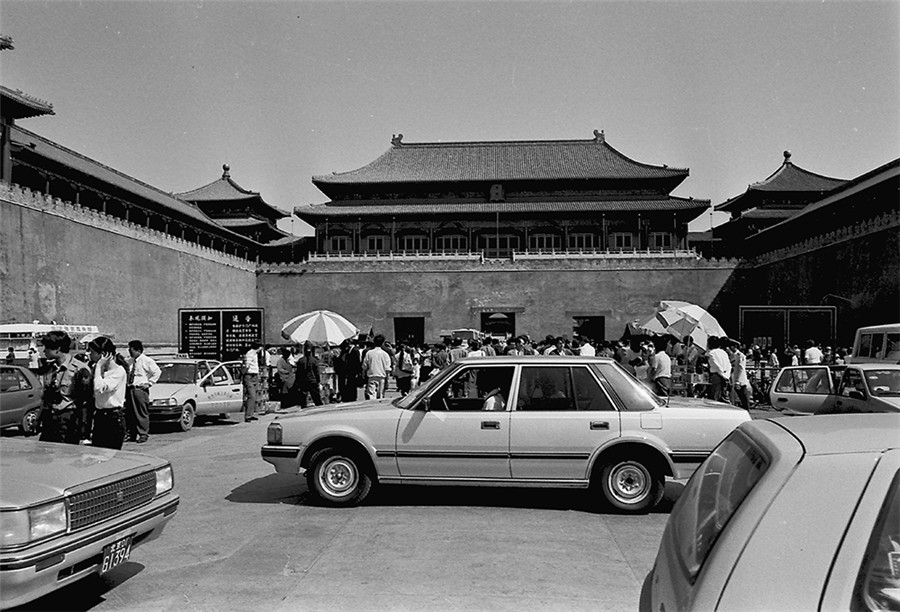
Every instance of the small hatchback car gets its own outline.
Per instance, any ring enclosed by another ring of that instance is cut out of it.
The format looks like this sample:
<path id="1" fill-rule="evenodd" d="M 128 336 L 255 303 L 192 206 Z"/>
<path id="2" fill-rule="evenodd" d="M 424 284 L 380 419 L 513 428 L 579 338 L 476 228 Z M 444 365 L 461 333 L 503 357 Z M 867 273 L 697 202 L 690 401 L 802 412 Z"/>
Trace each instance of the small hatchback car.
<path id="1" fill-rule="evenodd" d="M 395 400 L 372 400 L 304 410 L 298 414 L 278 419 L 269 425 L 261 456 L 281 473 L 306 473 L 310 491 L 328 504 L 351 505 L 363 501 L 374 483 L 539 487 L 591 488 L 614 509 L 625 512 L 646 512 L 661 500 L 666 477 L 687 478 L 725 436 L 750 417 L 746 411 L 729 405 L 691 398 L 660 399 L 612 360 L 586 357 L 513 356 L 460 359 L 406 396 Z"/>
<path id="2" fill-rule="evenodd" d="M 4 438 L 0 451 L 0 607 L 4 608 L 23 604 L 90 575 L 107 572 L 128 561 L 132 549 L 159 536 L 167 522 L 175 515 L 180 499 L 173 489 L 173 472 L 170 464 L 162 459 L 131 452 L 39 441 L 32 439 Z"/>
<path id="3" fill-rule="evenodd" d="M 640 604 L 641 611 L 686 610 L 900 610 L 900 414 L 859 414 L 767 419 L 744 424 L 727 437 L 694 474 L 671 512 L 653 568 L 644 582 Z"/>
<path id="4" fill-rule="evenodd" d="M 204 417 L 219 418 L 242 410 L 243 396 L 243 388 L 240 380 L 235 380 L 226 365 L 214 360 L 178 358 L 156 360 L 162 372 L 159 381 L 150 388 L 150 402 L 149 413 L 152 421 L 174 422 L 183 431 L 188 431 L 193 427 L 195 419 Z"/>

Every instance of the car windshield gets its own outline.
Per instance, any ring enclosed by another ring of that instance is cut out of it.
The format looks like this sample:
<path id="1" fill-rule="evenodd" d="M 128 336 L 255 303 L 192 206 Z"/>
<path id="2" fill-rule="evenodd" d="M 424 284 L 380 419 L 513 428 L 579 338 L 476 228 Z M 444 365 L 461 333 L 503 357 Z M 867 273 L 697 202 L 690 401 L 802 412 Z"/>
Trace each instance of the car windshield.
<path id="1" fill-rule="evenodd" d="M 696 577 L 714 544 L 731 517 L 768 468 L 770 460 L 738 430 L 727 437 L 694 473 L 672 511 L 669 525 L 687 578 L 691 581 Z"/>
<path id="2" fill-rule="evenodd" d="M 157 383 L 194 384 L 197 379 L 197 369 L 195 364 L 190 363 L 164 362 L 156 362 L 162 371 Z"/>
<path id="3" fill-rule="evenodd" d="M 900 610 L 900 542 L 900 472 L 894 477 L 872 533 L 862 567 L 856 582 L 852 610 Z"/>
<path id="4" fill-rule="evenodd" d="M 900 397 L 900 370 L 896 369 L 881 369 L 877 370 L 869 370 L 865 371 L 865 376 L 869 390 L 873 396 L 880 397 Z"/>
<path id="5" fill-rule="evenodd" d="M 665 405 L 665 401 L 660 398 L 639 381 L 635 377 L 616 362 L 610 362 L 599 365 L 603 375 L 622 401 L 626 410 L 651 410 L 656 407 Z"/>
<path id="6" fill-rule="evenodd" d="M 408 409 L 417 403 L 421 397 L 425 397 L 437 386 L 450 375 L 459 368 L 459 364 L 452 364 L 451 366 L 441 371 L 429 378 L 426 382 L 411 390 L 406 396 L 395 399 L 392 403 L 399 408 Z"/>

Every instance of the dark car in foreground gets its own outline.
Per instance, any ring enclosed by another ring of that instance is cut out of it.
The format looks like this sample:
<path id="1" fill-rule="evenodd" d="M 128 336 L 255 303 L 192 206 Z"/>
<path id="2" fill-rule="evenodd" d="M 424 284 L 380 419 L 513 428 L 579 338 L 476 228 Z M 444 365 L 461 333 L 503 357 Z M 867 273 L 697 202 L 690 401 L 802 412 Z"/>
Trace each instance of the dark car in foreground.
<path id="1" fill-rule="evenodd" d="M 41 405 L 42 386 L 40 381 L 32 371 L 22 366 L 10 365 L 0 365 L 0 428 L 16 427 L 26 435 L 34 435 L 38 430 Z"/>
<path id="2" fill-rule="evenodd" d="M 855 414 L 798 418 L 790 417 L 762 420 L 744 424 L 727 437 L 694 474 L 675 505 L 667 523 L 656 560 L 642 587 L 640 609 L 644 611 L 705 610 L 900 610 L 900 414 Z"/>
<path id="3" fill-rule="evenodd" d="M 613 360 L 593 357 L 509 356 L 459 359 L 405 397 L 394 400 L 372 400 L 303 410 L 298 414 L 277 419 L 269 425 L 261 454 L 279 473 L 306 474 L 311 494 L 332 505 L 360 504 L 375 483 L 407 484 L 576 488 L 593 490 L 594 498 L 621 512 L 647 512 L 661 500 L 666 477 L 686 478 L 730 431 L 751 418 L 746 411 L 726 404 L 693 398 L 658 398 Z"/>
<path id="4" fill-rule="evenodd" d="M 179 498 L 173 489 L 172 466 L 163 459 L 131 452 L 39 441 L 34 439 L 4 438 L 0 447 L 0 607 L 4 608 L 23 604 L 93 574 L 103 574 L 126 562 L 133 548 L 158 537 L 177 509 Z"/>

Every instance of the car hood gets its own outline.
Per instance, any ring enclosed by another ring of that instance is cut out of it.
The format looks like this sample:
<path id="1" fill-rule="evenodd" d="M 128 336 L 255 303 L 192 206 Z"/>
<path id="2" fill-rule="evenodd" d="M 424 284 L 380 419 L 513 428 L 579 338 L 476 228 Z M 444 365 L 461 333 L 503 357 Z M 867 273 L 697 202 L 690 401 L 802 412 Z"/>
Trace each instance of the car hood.
<path id="1" fill-rule="evenodd" d="M 876 396 L 872 398 L 872 402 L 879 404 L 886 410 L 891 410 L 895 411 L 900 412 L 900 397 L 888 396 Z"/>
<path id="2" fill-rule="evenodd" d="M 339 413 L 343 416 L 347 416 L 351 414 L 357 414 L 378 412 L 397 411 L 398 409 L 392 405 L 392 399 L 383 399 L 379 400 L 363 400 L 355 402 L 325 405 L 311 408 L 300 409 L 297 413 L 277 418 L 280 420 L 285 419 L 319 417 L 320 418 Z"/>
<path id="3" fill-rule="evenodd" d="M 126 451 L 119 451 L 102 448 L 10 438 L 4 438 L 0 450 L 0 509 L 26 506 L 62 496 L 67 488 L 105 479 L 115 479 L 116 476 L 137 468 L 155 469 L 166 464 L 164 460 L 152 456 Z"/>
<path id="4" fill-rule="evenodd" d="M 159 399 L 171 397 L 177 394 L 193 387 L 193 385 L 180 383 L 158 383 L 150 387 L 150 400 Z"/>

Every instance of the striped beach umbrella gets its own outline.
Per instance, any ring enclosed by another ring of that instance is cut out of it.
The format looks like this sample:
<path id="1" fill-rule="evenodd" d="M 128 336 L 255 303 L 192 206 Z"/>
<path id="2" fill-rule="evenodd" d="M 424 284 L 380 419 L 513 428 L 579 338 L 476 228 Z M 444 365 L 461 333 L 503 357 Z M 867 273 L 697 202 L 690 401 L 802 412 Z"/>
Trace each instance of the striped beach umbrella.
<path id="1" fill-rule="evenodd" d="M 293 342 L 302 343 L 308 341 L 318 346 L 337 345 L 349 338 L 356 336 L 359 332 L 358 328 L 341 315 L 327 310 L 316 310 L 293 318 L 283 325 L 281 333 L 284 338 Z"/>

